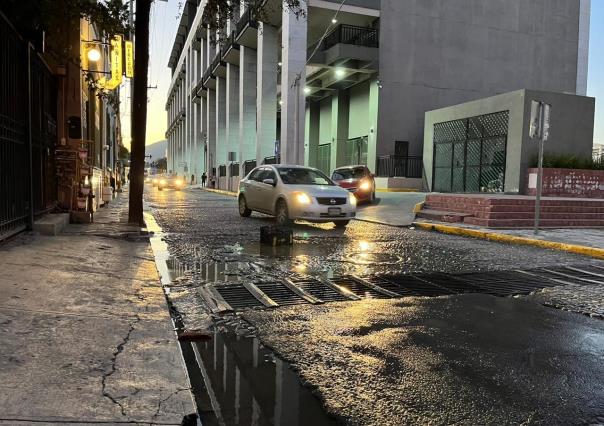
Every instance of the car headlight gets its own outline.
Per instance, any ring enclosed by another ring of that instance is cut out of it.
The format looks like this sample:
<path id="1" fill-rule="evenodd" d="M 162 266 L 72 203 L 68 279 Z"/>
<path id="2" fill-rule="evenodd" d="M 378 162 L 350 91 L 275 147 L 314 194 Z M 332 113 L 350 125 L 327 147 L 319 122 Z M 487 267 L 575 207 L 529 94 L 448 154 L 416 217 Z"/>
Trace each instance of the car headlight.
<path id="1" fill-rule="evenodd" d="M 295 192 L 295 199 L 299 204 L 306 205 L 311 204 L 312 201 L 310 197 L 305 193 L 301 192 L 297 192 L 296 194 Z"/>
<path id="2" fill-rule="evenodd" d="M 161 184 L 163 185 L 167 182 L 163 179 L 158 182 Z"/>
<path id="3" fill-rule="evenodd" d="M 357 200 L 354 194 L 350 193 L 349 194 L 349 201 L 351 205 L 356 206 L 357 204 Z"/>
<path id="4" fill-rule="evenodd" d="M 177 180 L 176 179 L 175 184 L 178 186 L 182 185 L 182 180 Z"/>
<path id="5" fill-rule="evenodd" d="M 362 180 L 359 186 L 359 189 L 363 191 L 368 191 L 371 189 L 371 185 L 370 181 L 366 180 Z"/>
<path id="6" fill-rule="evenodd" d="M 157 183 L 158 181 L 158 179 L 153 179 L 153 183 Z"/>

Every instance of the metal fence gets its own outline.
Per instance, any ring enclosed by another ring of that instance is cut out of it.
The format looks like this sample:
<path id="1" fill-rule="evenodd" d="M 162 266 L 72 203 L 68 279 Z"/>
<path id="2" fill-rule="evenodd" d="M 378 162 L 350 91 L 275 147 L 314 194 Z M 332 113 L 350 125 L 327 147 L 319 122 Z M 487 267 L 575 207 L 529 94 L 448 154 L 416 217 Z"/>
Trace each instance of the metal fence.
<path id="1" fill-rule="evenodd" d="M 368 47 L 379 47 L 379 33 L 377 29 L 372 28 L 360 27 L 351 25 L 341 24 L 325 37 L 323 44 L 323 49 L 327 49 L 339 43 Z"/>
<path id="2" fill-rule="evenodd" d="M 6 18 L 0 12 L 0 240 L 24 229 L 32 224 L 34 217 L 53 207 L 56 202 L 56 177 L 54 167 L 54 153 L 56 138 L 56 89 L 54 79 L 48 68 L 29 43 L 22 39 Z"/>
<path id="3" fill-rule="evenodd" d="M 378 157 L 376 173 L 378 177 L 395 177 L 418 178 L 422 178 L 423 165 L 421 156 L 411 156 L 389 155 Z"/>

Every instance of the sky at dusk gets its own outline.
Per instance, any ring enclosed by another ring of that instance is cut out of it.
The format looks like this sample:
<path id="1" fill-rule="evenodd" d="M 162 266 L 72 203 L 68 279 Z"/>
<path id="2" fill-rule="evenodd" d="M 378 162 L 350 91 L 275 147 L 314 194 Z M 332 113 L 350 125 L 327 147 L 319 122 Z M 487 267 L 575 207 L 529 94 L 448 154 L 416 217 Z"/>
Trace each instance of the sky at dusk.
<path id="1" fill-rule="evenodd" d="M 166 98 L 171 79 L 170 71 L 167 64 L 178 23 L 181 4 L 180 0 L 171 0 L 167 2 L 155 0 L 152 4 L 150 27 L 150 64 L 149 85 L 158 87 L 149 91 L 147 134 L 147 145 L 164 139 L 167 123 L 165 108 Z M 604 144 L 604 108 L 601 104 L 604 100 L 604 0 L 592 0 L 588 86 L 588 96 L 596 97 L 596 117 L 594 142 Z M 127 147 L 130 143 L 130 128 L 129 87 L 125 86 L 122 91 L 123 111 L 123 138 Z"/>

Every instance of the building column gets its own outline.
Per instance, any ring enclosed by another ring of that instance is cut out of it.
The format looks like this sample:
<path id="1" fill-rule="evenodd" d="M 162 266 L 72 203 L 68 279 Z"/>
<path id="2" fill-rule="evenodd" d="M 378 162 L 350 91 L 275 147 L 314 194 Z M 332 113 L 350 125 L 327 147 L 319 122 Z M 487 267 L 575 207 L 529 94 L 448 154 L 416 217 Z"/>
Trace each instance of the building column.
<path id="1" fill-rule="evenodd" d="M 217 174 L 218 172 L 218 166 L 227 163 L 227 153 L 226 126 L 226 81 L 224 78 L 216 77 L 215 105 L 216 113 L 216 156 Z"/>
<path id="2" fill-rule="evenodd" d="M 228 158 L 229 152 L 233 152 L 237 153 L 239 149 L 239 99 L 240 81 L 239 76 L 240 72 L 239 67 L 229 63 L 227 64 L 226 79 L 226 121 L 225 126 L 226 132 L 225 136 L 226 144 L 226 160 L 225 164 L 229 164 Z M 227 190 L 232 190 L 231 185 L 231 177 L 230 168 L 227 166 Z M 238 157 L 236 161 L 240 160 Z"/>
<path id="3" fill-rule="evenodd" d="M 256 51 L 246 47 L 240 46 L 239 112 L 239 129 L 238 158 L 240 167 L 239 174 L 240 178 L 244 178 L 244 161 L 250 160 L 255 158 L 256 154 L 255 144 L 256 140 L 256 95 L 257 73 L 256 74 L 257 60 Z"/>
<path id="4" fill-rule="evenodd" d="M 289 164 L 303 164 L 304 158 L 305 101 L 304 89 L 306 84 L 307 30 L 307 2 L 299 2 L 303 13 L 298 16 L 292 11 L 287 8 L 283 8 L 282 17 L 282 52 L 281 89 L 281 135 L 280 142 L 281 162 Z"/>
<path id="5" fill-rule="evenodd" d="M 330 168 L 332 170 L 340 166 L 345 165 L 345 159 L 346 143 L 348 139 L 349 111 L 349 96 L 347 91 L 339 91 L 331 97 L 331 161 Z"/>
<path id="6" fill-rule="evenodd" d="M 378 129 L 378 120 L 379 88 L 377 80 L 370 81 L 369 96 L 369 120 L 370 126 L 368 136 L 368 146 L 367 165 L 372 173 L 376 173 L 377 161 L 377 151 Z"/>
<path id="7" fill-rule="evenodd" d="M 309 102 L 309 103 L 306 109 L 305 132 L 305 165 L 311 167 L 317 167 L 318 163 L 318 149 L 320 137 L 319 127 L 320 121 L 320 102 Z"/>
<path id="8" fill-rule="evenodd" d="M 217 154 L 216 137 L 216 90 L 207 89 L 206 106 L 206 123 L 207 127 L 205 128 L 207 145 L 207 151 L 208 155 L 207 162 L 208 176 L 215 176 L 214 171 L 217 167 L 216 152 Z"/>
<path id="9" fill-rule="evenodd" d="M 277 29 L 265 23 L 259 23 L 257 48 L 257 84 L 256 109 L 257 113 L 256 118 L 256 161 L 259 166 L 266 157 L 275 155 L 275 148 L 277 117 L 277 87 L 279 42 Z"/>

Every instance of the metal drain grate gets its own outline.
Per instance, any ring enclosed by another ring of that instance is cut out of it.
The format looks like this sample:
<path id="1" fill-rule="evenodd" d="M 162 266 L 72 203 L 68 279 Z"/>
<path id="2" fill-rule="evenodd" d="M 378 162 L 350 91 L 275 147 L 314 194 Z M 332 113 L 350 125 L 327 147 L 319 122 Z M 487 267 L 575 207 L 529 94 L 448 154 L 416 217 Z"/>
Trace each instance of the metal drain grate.
<path id="1" fill-rule="evenodd" d="M 506 271 L 504 272 L 497 272 L 477 273 L 461 274 L 457 276 L 462 280 L 480 289 L 482 293 L 498 296 L 507 296 L 517 294 L 527 294 L 538 289 L 558 285 L 546 278 L 541 278 L 526 274 L 514 271 Z"/>
<path id="2" fill-rule="evenodd" d="M 569 279 L 573 281 L 579 281 L 575 284 L 604 284 L 604 274 L 600 275 L 596 273 L 592 273 L 581 270 L 574 267 L 564 267 L 560 268 L 545 268 L 541 270 L 552 273 L 562 279 Z"/>
<path id="3" fill-rule="evenodd" d="M 270 282 L 266 283 L 259 283 L 255 286 L 262 291 L 267 296 L 279 305 L 290 305 L 303 304 L 308 303 L 306 300 L 295 293 L 283 284 L 276 282 Z"/>
<path id="4" fill-rule="evenodd" d="M 430 297 L 454 294 L 450 290 L 433 284 L 413 275 L 405 274 L 399 274 L 397 275 L 385 275 L 379 276 L 379 279 L 390 283 L 398 288 L 398 291 L 393 287 L 389 287 L 388 290 L 402 294 L 400 295 L 428 296 Z M 380 285 L 376 282 L 375 284 Z"/>
<path id="5" fill-rule="evenodd" d="M 224 300 L 227 303 L 234 309 L 240 309 L 258 307 L 263 307 L 264 305 L 251 293 L 241 284 L 235 284 L 231 285 L 226 285 L 213 287 L 217 291 Z"/>
<path id="6" fill-rule="evenodd" d="M 332 288 L 324 284 L 317 280 L 313 279 L 297 279 L 292 283 L 301 288 L 312 296 L 322 301 L 327 302 L 342 301 L 346 301 L 350 300 L 349 298 Z"/>
<path id="7" fill-rule="evenodd" d="M 432 284 L 446 289 L 453 293 L 459 294 L 462 293 L 483 293 L 484 291 L 480 288 L 473 285 L 469 282 L 465 281 L 457 275 L 441 273 L 431 273 L 429 274 L 416 275 L 416 277 L 429 282 Z"/>
<path id="8" fill-rule="evenodd" d="M 336 285 L 343 288 L 360 297 L 365 298 L 389 298 L 389 296 L 369 287 L 354 279 L 349 277 L 341 277 L 337 278 L 332 278 L 330 281 Z"/>

